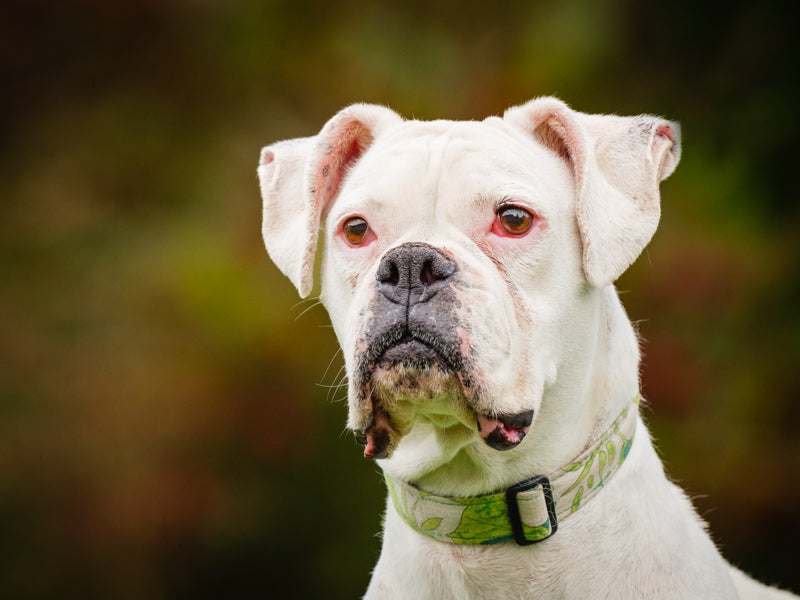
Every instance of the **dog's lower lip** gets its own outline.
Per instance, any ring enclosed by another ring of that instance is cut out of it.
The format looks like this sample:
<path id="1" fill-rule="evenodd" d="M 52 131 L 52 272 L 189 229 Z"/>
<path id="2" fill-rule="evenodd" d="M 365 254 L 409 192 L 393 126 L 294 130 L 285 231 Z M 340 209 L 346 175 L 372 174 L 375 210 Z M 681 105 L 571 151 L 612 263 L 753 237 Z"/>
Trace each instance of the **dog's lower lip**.
<path id="1" fill-rule="evenodd" d="M 420 361 L 442 361 L 441 356 L 433 349 L 424 343 L 410 336 L 405 336 L 398 341 L 387 348 L 381 356 L 380 361 L 397 362 Z"/>
<path id="2" fill-rule="evenodd" d="M 365 445 L 364 454 L 364 458 L 375 459 L 379 459 L 388 458 L 390 453 L 391 435 L 391 423 L 388 415 L 381 407 L 375 407 L 373 413 L 373 423 L 363 432 L 356 432 L 356 440 Z"/>
<path id="3" fill-rule="evenodd" d="M 524 411 L 524 412 L 512 415 L 503 415 L 496 417 L 492 417 L 479 413 L 477 415 L 477 423 L 478 433 L 487 445 L 496 450 L 509 450 L 519 445 L 528 433 L 533 417 L 533 411 Z"/>

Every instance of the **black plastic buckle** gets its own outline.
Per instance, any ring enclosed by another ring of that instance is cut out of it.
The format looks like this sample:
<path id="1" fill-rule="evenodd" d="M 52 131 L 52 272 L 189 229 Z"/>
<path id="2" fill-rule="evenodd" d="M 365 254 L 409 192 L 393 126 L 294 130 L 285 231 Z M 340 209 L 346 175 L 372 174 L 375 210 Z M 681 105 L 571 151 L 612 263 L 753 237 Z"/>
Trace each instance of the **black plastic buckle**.
<path id="1" fill-rule="evenodd" d="M 506 499 L 509 517 L 515 541 L 519 546 L 527 546 L 547 539 L 557 532 L 558 525 L 551 484 L 547 476 L 541 475 L 512 486 L 506 491 Z M 518 493 L 529 491 L 537 487 L 541 486 L 545 501 L 551 527 L 550 534 L 546 537 L 535 540 L 529 540 L 525 536 L 517 498 Z"/>

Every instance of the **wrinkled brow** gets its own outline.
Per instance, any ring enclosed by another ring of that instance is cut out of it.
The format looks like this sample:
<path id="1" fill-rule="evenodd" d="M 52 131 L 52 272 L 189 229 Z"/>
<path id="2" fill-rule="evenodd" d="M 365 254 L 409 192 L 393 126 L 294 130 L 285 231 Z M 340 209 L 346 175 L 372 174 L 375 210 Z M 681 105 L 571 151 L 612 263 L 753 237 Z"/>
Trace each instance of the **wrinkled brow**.
<path id="1" fill-rule="evenodd" d="M 366 197 L 365 199 L 347 202 L 347 206 L 341 203 L 334 203 L 330 210 L 328 217 L 338 220 L 346 215 L 356 212 L 363 212 L 372 214 L 383 211 L 389 203 L 374 197 Z"/>

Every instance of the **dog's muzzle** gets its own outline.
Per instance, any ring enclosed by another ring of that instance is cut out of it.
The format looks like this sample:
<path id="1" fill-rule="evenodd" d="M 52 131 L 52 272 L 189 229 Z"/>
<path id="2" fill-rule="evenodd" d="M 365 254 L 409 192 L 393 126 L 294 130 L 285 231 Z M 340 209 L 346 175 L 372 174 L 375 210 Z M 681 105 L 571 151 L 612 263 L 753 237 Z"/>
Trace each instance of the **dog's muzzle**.
<path id="1" fill-rule="evenodd" d="M 365 330 L 365 350 L 359 358 L 359 378 L 364 384 L 378 367 L 388 369 L 397 366 L 421 369 L 436 367 L 446 371 L 459 372 L 463 367 L 456 332 L 458 303 L 455 298 L 452 286 L 452 276 L 457 270 L 455 262 L 443 253 L 432 246 L 420 243 L 408 243 L 393 249 L 382 258 L 376 274 L 376 288 L 378 292 L 371 303 L 369 312 L 372 316 Z"/>
<path id="2" fill-rule="evenodd" d="M 417 387 L 423 379 L 447 379 L 459 387 L 460 394 L 468 401 L 478 393 L 471 366 L 473 358 L 464 351 L 465 326 L 460 320 L 460 302 L 455 291 L 458 267 L 455 260 L 442 251 L 426 243 L 413 242 L 401 245 L 389 251 L 380 261 L 376 274 L 376 294 L 370 306 L 371 320 L 366 329 L 365 350 L 359 358 L 356 376 L 363 395 L 372 397 L 372 424 L 363 432 L 357 433 L 357 439 L 366 446 L 364 455 L 369 458 L 384 458 L 389 455 L 400 434 L 393 425 L 385 400 L 375 388 L 376 373 L 381 373 L 391 381 L 396 376 L 398 388 L 402 381 L 414 380 Z M 476 413 L 477 432 L 492 449 L 505 450 L 518 446 L 531 426 L 533 412 L 517 415 L 488 415 Z"/>
<path id="3" fill-rule="evenodd" d="M 396 363 L 414 367 L 423 367 L 434 365 L 458 371 L 461 367 L 455 342 L 453 317 L 454 303 L 450 287 L 452 275 L 457 271 L 455 261 L 434 247 L 423 243 L 407 243 L 392 250 L 381 260 L 376 275 L 379 297 L 377 311 L 376 352 L 382 352 L 382 356 L 376 358 L 386 364 Z M 385 325 L 385 331 L 381 330 L 380 324 Z M 435 298 L 442 291 L 442 297 Z"/>

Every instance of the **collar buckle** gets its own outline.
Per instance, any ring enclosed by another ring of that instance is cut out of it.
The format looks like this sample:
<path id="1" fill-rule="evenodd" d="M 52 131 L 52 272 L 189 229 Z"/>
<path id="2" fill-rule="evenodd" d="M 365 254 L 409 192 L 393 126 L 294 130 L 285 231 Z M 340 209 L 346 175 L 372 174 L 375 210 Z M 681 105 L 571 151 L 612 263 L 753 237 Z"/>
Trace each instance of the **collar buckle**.
<path id="1" fill-rule="evenodd" d="M 508 514 L 515 542 L 521 546 L 527 546 L 547 539 L 557 532 L 558 524 L 551 483 L 547 476 L 540 475 L 509 487 L 506 492 L 506 501 L 508 509 Z"/>

